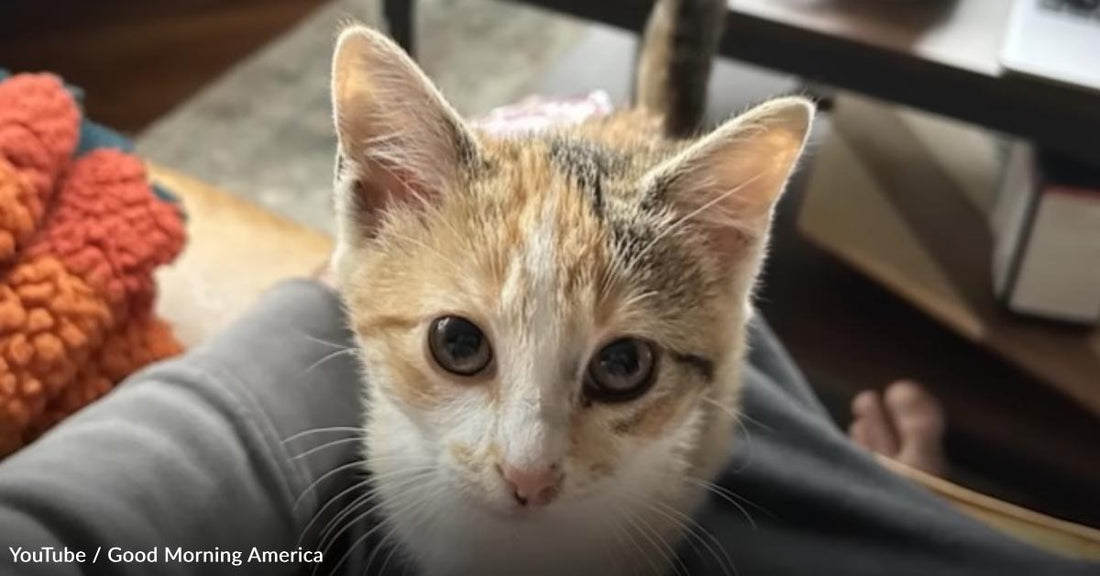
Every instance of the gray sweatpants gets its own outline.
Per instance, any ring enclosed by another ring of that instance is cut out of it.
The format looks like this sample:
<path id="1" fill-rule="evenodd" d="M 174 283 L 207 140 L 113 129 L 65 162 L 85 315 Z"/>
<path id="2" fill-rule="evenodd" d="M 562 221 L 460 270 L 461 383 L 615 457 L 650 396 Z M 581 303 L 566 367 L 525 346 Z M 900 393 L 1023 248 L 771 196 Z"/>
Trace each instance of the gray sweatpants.
<path id="1" fill-rule="evenodd" d="M 133 377 L 108 396 L 64 422 L 40 440 L 0 464 L 0 574 L 308 574 L 315 566 L 297 552 L 318 550 L 318 535 L 336 513 L 366 488 L 356 460 L 361 409 L 358 376 L 336 295 L 313 282 L 295 281 L 272 290 L 246 318 L 184 357 L 154 366 Z M 753 325 L 744 437 L 735 460 L 718 482 L 737 497 L 714 497 L 697 520 L 722 544 L 741 576 L 811 574 L 938 574 L 1041 575 L 1100 574 L 1099 565 L 1061 559 L 1010 539 L 958 513 L 936 497 L 886 471 L 848 441 L 828 417 L 765 324 Z M 337 574 L 361 574 L 376 542 L 373 536 L 352 547 L 373 525 L 368 516 L 335 538 L 316 574 L 328 574 L 349 550 Z M 690 575 L 723 574 L 712 553 L 697 541 L 680 552 Z M 391 560 L 387 573 L 404 574 L 406 568 Z M 293 438 L 298 432 L 337 428 Z M 303 456 L 311 448 L 346 439 Z M 376 554 L 373 571 L 388 553 Z"/>

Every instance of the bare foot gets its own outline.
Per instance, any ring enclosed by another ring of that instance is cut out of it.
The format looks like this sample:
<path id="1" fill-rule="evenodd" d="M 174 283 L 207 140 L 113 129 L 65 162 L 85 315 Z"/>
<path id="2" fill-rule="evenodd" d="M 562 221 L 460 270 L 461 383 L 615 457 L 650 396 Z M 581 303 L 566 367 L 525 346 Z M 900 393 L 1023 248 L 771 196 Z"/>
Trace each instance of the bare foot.
<path id="1" fill-rule="evenodd" d="M 909 466 L 937 476 L 945 476 L 948 468 L 943 449 L 943 438 L 945 426 L 944 412 L 938 400 L 917 384 L 909 381 L 899 381 L 888 386 L 884 394 L 871 390 L 863 391 L 853 399 L 851 409 L 853 418 L 848 434 L 855 443 L 874 453 L 884 455 Z"/>

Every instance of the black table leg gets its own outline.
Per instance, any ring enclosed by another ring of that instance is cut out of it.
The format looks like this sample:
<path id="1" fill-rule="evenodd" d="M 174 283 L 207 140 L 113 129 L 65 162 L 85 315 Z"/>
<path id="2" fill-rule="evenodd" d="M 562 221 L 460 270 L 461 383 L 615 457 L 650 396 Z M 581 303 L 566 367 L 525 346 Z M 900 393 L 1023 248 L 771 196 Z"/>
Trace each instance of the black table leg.
<path id="1" fill-rule="evenodd" d="M 415 0 L 384 0 L 383 7 L 384 17 L 388 25 L 390 35 L 409 55 L 415 59 L 414 44 L 414 6 Z"/>

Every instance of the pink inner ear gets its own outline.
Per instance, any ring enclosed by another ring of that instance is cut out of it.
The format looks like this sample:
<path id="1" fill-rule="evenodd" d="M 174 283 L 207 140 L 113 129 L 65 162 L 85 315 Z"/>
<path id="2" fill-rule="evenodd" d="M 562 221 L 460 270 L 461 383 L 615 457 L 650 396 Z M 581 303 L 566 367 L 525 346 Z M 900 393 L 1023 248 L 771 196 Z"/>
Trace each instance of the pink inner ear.
<path id="1" fill-rule="evenodd" d="M 371 168 L 368 175 L 356 181 L 354 187 L 354 192 L 358 205 L 359 212 L 363 215 L 363 224 L 369 237 L 374 235 L 386 211 L 410 203 L 428 199 L 433 194 L 427 185 L 415 178 L 411 170 L 394 167 L 385 167 L 376 162 Z"/>
<path id="2" fill-rule="evenodd" d="M 755 187 L 760 185 L 761 177 L 751 178 L 729 189 L 721 189 L 719 183 L 725 183 L 733 178 L 719 179 L 688 176 L 674 185 L 678 193 L 673 196 L 683 214 L 706 236 L 707 244 L 711 251 L 725 258 L 736 258 L 766 234 L 772 207 Z M 705 166 L 694 169 L 702 173 Z"/>

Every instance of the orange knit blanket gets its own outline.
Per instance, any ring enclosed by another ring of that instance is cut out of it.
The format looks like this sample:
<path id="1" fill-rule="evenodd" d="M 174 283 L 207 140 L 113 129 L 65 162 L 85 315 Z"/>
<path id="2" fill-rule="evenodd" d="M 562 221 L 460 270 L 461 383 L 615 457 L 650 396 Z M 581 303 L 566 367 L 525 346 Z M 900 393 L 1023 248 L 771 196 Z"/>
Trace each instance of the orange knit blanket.
<path id="1" fill-rule="evenodd" d="M 59 79 L 51 75 L 22 74 L 0 81 L 0 459 L 34 439 L 55 423 L 110 391 L 115 384 L 147 363 L 179 353 L 180 347 L 167 325 L 152 313 L 156 288 L 153 273 L 157 267 L 173 260 L 184 246 L 183 218 L 176 206 L 158 199 L 149 186 L 143 163 L 135 157 L 114 149 L 99 149 L 74 159 L 81 123 L 79 107 Z"/>

